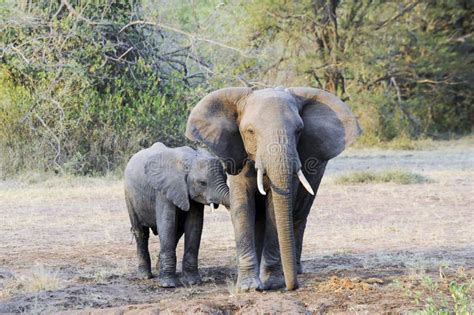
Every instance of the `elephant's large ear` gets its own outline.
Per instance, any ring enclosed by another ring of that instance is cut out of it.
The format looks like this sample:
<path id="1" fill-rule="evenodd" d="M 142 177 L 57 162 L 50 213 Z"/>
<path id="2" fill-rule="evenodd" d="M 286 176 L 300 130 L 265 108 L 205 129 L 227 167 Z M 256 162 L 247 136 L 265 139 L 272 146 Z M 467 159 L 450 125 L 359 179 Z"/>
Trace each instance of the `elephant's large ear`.
<path id="1" fill-rule="evenodd" d="M 188 119 L 186 133 L 186 137 L 194 141 L 199 141 L 207 145 L 218 157 L 224 161 L 227 172 L 234 175 L 239 172 L 247 155 L 244 146 L 237 123 L 238 111 L 239 104 L 251 93 L 251 88 L 242 88 L 234 87 L 217 90 L 211 93 L 206 96 L 193 108 Z"/>
<path id="2" fill-rule="evenodd" d="M 160 153 L 156 154 L 149 158 L 145 165 L 145 174 L 147 180 L 151 186 L 166 196 L 166 198 L 179 208 L 185 211 L 189 211 L 190 205 L 186 178 L 189 165 L 188 166 L 189 161 L 182 155 L 177 156 L 177 153 L 172 151 L 174 149 L 164 148 Z"/>
<path id="3" fill-rule="evenodd" d="M 356 140 L 362 131 L 355 116 L 345 103 L 336 96 L 326 91 L 314 88 L 300 87 L 288 88 L 292 94 L 302 102 L 301 116 L 305 126 L 300 139 L 300 146 L 303 148 L 301 153 L 308 157 L 315 157 L 322 160 L 328 160 L 338 155 L 349 145 Z"/>

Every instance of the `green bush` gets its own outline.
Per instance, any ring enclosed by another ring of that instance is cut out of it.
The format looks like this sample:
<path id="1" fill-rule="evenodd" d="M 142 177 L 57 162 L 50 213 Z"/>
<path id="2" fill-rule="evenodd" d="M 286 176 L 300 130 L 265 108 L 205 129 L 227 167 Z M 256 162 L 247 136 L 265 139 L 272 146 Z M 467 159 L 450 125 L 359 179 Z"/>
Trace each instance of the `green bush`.
<path id="1" fill-rule="evenodd" d="M 75 15 L 58 2 L 40 1 L 22 8 L 20 4 L 11 4 L 0 11 L 3 30 L 0 34 L 0 40 L 4 45 L 0 75 L 0 109 L 1 161 L 2 178 L 28 168 L 49 171 L 83 174 L 102 174 L 123 166 L 131 154 L 158 141 L 174 146 L 185 144 L 184 130 L 189 108 L 202 93 L 199 87 L 200 78 L 191 82 L 187 75 L 188 67 L 185 63 L 186 49 L 170 34 L 163 34 L 150 27 L 132 27 L 119 31 L 135 13 L 132 4 L 102 4 L 91 1 L 75 5 Z"/>
<path id="2" fill-rule="evenodd" d="M 474 69 L 472 4 L 466 0 L 377 2 L 365 1 L 227 1 L 124 1 L 70 0 L 66 2 L 49 0 L 27 1 L 4 0 L 0 5 L 0 177 L 12 176 L 26 169 L 83 174 L 101 174 L 121 168 L 132 153 L 158 140 L 174 146 L 187 143 L 183 135 L 187 114 L 197 100 L 211 90 L 227 86 L 247 86 L 254 87 L 306 85 L 326 89 L 338 95 L 353 109 L 365 132 L 359 142 L 363 145 L 380 145 L 395 140 L 393 147 L 408 149 L 414 148 L 410 140 L 471 133 L 474 119 L 473 92 Z M 167 28 L 139 23 L 125 27 L 129 22 L 138 20 L 157 22 Z"/>

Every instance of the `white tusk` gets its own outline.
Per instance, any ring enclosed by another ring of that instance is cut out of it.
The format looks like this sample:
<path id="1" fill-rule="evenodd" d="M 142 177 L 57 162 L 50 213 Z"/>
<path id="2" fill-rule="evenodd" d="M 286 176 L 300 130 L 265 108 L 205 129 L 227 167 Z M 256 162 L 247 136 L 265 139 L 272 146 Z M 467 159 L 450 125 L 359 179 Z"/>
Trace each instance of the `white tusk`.
<path id="1" fill-rule="evenodd" d="M 216 209 L 214 203 L 210 203 L 210 207 L 212 211 L 215 211 Z"/>
<path id="2" fill-rule="evenodd" d="M 314 192 L 309 183 L 300 169 L 297 174 L 299 179 L 301 183 L 308 192 L 312 195 L 314 195 Z"/>
<path id="3" fill-rule="evenodd" d="M 257 169 L 257 184 L 259 192 L 263 195 L 266 195 L 266 193 L 263 186 L 263 173 L 261 169 Z"/>
<path id="4" fill-rule="evenodd" d="M 229 188 L 230 186 L 230 181 L 228 176 L 226 180 L 226 184 Z"/>

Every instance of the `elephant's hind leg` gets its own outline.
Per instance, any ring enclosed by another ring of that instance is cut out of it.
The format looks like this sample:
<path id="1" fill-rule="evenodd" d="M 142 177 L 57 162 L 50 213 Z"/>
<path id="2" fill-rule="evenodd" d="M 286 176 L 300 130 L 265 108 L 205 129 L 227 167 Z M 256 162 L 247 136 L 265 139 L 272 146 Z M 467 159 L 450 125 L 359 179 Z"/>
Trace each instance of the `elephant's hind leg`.
<path id="1" fill-rule="evenodd" d="M 308 178 L 310 178 L 311 184 L 315 194 L 314 196 L 309 195 L 306 190 L 302 185 L 296 184 L 298 188 L 297 191 L 295 202 L 294 218 L 293 219 L 296 250 L 297 266 L 297 274 L 303 274 L 303 266 L 301 261 L 304 233 L 306 226 L 308 216 L 311 209 L 324 174 L 327 163 L 327 161 L 322 161 L 316 169 L 311 170 L 311 174 L 308 174 Z"/>
<path id="2" fill-rule="evenodd" d="M 255 222 L 255 245 L 258 262 L 258 267 L 260 271 L 260 267 L 262 258 L 265 234 L 265 228 L 266 222 L 265 218 L 266 216 L 265 212 L 266 206 L 266 196 L 260 196 L 256 195 L 256 210 L 255 217 L 256 215 Z"/>
<path id="3" fill-rule="evenodd" d="M 131 224 L 131 230 L 135 238 L 137 246 L 138 268 L 138 274 L 140 278 L 148 279 L 152 278 L 151 267 L 151 261 L 148 246 L 149 232 L 149 228 L 141 225 L 137 217 L 131 200 L 129 196 L 127 191 L 125 192 L 126 198 L 126 203 L 128 211 Z"/>
<path id="4" fill-rule="evenodd" d="M 138 267 L 138 273 L 140 278 L 148 279 L 152 278 L 151 267 L 151 263 L 150 256 L 148 248 L 149 232 L 149 227 L 132 227 L 133 231 L 136 241 L 137 245 Z"/>
<path id="5" fill-rule="evenodd" d="M 306 222 L 307 222 L 306 218 L 300 220 L 296 219 L 294 221 L 294 230 L 296 250 L 297 266 L 297 274 L 302 274 L 303 272 L 303 266 L 301 262 L 301 258 L 303 242 L 304 233 L 306 226 Z"/>

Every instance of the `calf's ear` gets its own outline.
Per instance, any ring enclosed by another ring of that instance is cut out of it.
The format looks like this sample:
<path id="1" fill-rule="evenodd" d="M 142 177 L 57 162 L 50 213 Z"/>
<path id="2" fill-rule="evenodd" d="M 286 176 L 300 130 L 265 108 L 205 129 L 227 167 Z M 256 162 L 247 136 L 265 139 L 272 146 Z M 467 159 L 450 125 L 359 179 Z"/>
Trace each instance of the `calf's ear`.
<path id="1" fill-rule="evenodd" d="M 161 154 L 157 154 L 148 159 L 145 165 L 145 173 L 147 180 L 152 187 L 166 196 L 166 198 L 179 208 L 185 211 L 189 211 L 190 205 L 187 184 L 187 172 L 188 166 L 186 161 L 181 161 L 176 158 L 172 152 L 161 152 Z M 166 151 L 171 149 L 165 149 Z"/>

